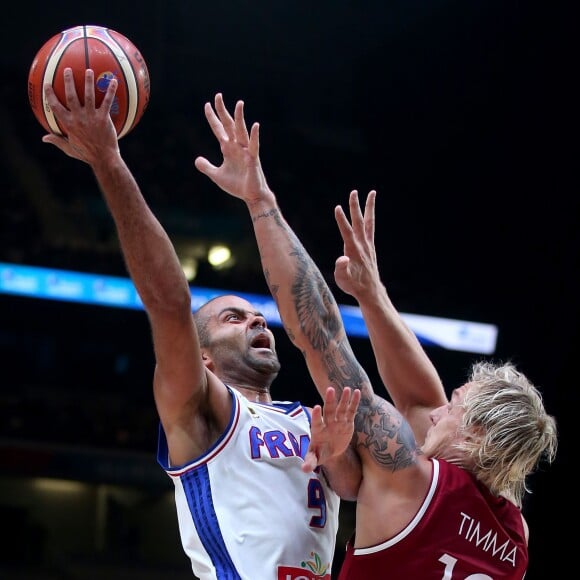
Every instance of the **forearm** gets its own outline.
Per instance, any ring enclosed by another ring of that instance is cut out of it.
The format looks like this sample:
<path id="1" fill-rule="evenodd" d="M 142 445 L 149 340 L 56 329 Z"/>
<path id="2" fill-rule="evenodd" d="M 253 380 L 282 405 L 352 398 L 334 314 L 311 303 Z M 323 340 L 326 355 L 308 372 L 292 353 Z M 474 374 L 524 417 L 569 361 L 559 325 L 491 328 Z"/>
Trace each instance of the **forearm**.
<path id="1" fill-rule="evenodd" d="M 383 284 L 376 280 L 356 296 L 363 315 L 381 378 L 396 406 L 403 412 L 408 405 L 419 405 L 427 407 L 437 407 L 445 402 L 444 390 L 436 370 L 416 336 L 405 322 L 392 303 Z"/>
<path id="2" fill-rule="evenodd" d="M 322 467 L 323 471 L 332 489 L 343 499 L 352 501 L 356 500 L 362 477 L 362 468 L 360 458 L 350 446 L 343 454 L 328 461 Z"/>
<path id="3" fill-rule="evenodd" d="M 120 155 L 112 155 L 92 166 L 93 171 L 115 224 L 125 263 L 138 292 L 148 312 L 171 307 L 190 300 L 189 288 L 172 244 L 163 228 L 148 206 L 133 176 Z"/>
<path id="4" fill-rule="evenodd" d="M 248 206 L 252 219 L 265 277 L 272 295 L 276 302 L 285 329 L 291 341 L 302 352 L 319 393 L 323 398 L 329 385 L 335 386 L 339 395 L 344 387 L 361 388 L 363 382 L 369 387 L 367 378 L 354 356 L 347 339 L 339 309 L 321 273 L 282 215 L 273 194 L 261 197 L 261 201 Z"/>
<path id="5" fill-rule="evenodd" d="M 312 348 L 320 350 L 343 328 L 339 311 L 332 295 L 318 268 L 283 216 L 274 195 L 270 194 L 258 203 L 248 206 L 251 215 L 264 273 L 269 288 L 276 302 L 285 328 L 294 344 L 302 350 Z"/>

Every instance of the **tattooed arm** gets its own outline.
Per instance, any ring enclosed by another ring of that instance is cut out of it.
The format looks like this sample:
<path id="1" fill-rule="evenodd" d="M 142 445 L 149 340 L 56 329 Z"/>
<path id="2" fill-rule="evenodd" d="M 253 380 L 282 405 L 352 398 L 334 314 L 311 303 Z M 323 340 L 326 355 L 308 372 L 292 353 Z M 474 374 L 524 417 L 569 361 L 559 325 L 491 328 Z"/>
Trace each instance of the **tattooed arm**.
<path id="1" fill-rule="evenodd" d="M 377 470 L 386 476 L 385 483 L 399 471 L 414 465 L 416 461 L 416 446 L 409 425 L 389 402 L 375 395 L 367 375 L 352 351 L 337 304 L 321 273 L 281 213 L 276 197 L 268 185 L 261 167 L 259 155 L 259 126 L 256 122 L 248 133 L 243 115 L 243 102 L 237 101 L 233 118 L 225 107 L 222 96 L 218 93 L 215 100 L 215 109 L 208 103 L 205 107 L 206 118 L 220 144 L 223 160 L 220 166 L 214 166 L 206 158 L 198 157 L 195 162 L 197 168 L 215 182 L 221 189 L 245 202 L 250 213 L 266 280 L 278 307 L 284 327 L 291 341 L 302 353 L 319 393 L 323 398 L 328 386 L 334 386 L 339 397 L 345 387 L 361 390 L 361 399 L 355 420 L 355 446 L 364 469 Z"/>
<path id="2" fill-rule="evenodd" d="M 284 327 L 290 339 L 302 352 L 321 397 L 325 395 L 328 386 L 334 386 L 339 397 L 345 387 L 367 390 L 366 397 L 372 393 L 368 377 L 354 356 L 347 337 L 337 304 L 320 272 L 282 215 L 275 196 L 266 181 L 259 158 L 259 127 L 256 122 L 248 133 L 243 115 L 243 102 L 238 101 L 233 118 L 225 107 L 222 96 L 218 94 L 215 100 L 215 111 L 209 102 L 204 108 L 210 126 L 218 139 L 224 159 L 218 168 L 202 157 L 195 159 L 196 167 L 225 191 L 245 202 L 250 213 L 267 283 L 279 309 Z"/>

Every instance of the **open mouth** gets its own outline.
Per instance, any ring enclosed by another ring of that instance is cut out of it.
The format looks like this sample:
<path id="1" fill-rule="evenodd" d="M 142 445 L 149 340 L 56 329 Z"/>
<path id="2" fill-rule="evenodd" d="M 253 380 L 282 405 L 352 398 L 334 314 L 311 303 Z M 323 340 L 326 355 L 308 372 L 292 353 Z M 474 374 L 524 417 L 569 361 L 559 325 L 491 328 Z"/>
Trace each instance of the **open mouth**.
<path id="1" fill-rule="evenodd" d="M 270 339 L 267 334 L 259 334 L 252 340 L 251 345 L 252 348 L 263 348 L 271 350 L 271 346 Z"/>

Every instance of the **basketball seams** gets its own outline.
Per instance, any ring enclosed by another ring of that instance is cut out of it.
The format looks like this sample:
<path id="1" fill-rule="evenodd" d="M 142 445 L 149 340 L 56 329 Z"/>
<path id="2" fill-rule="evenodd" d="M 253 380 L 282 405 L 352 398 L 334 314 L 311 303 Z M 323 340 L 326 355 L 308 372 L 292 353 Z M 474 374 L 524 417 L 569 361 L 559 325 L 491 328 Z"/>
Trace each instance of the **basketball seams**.
<path id="1" fill-rule="evenodd" d="M 143 114 L 149 97 L 149 87 L 141 78 L 142 72 L 148 82 L 146 65 L 137 49 L 130 40 L 115 30 L 93 25 L 82 25 L 63 31 L 48 41 L 37 54 L 29 75 L 29 95 L 32 107 L 39 120 L 49 131 L 60 135 L 64 134 L 46 100 L 42 87 L 46 84 L 58 87 L 58 95 L 62 100 L 62 71 L 64 66 L 72 66 L 75 70 L 75 82 L 80 97 L 82 93 L 82 86 L 77 77 L 81 66 L 85 69 L 90 68 L 95 72 L 95 88 L 98 92 L 97 103 L 113 75 L 118 80 L 119 88 L 111 109 L 111 114 L 119 139 L 131 131 Z M 40 82 L 40 98 L 34 95 Z M 71 60 L 66 59 L 70 51 Z"/>
<path id="2" fill-rule="evenodd" d="M 127 104 L 123 126 L 118 135 L 119 138 L 125 135 L 132 127 L 137 113 L 138 91 L 136 72 L 133 67 L 130 57 L 124 49 L 110 33 L 108 29 L 103 29 L 110 43 L 105 43 L 110 50 L 123 72 L 123 79 L 127 96 Z"/>
<path id="3" fill-rule="evenodd" d="M 62 33 L 58 42 L 51 52 L 50 56 L 46 60 L 42 80 L 41 88 L 47 83 L 52 85 L 59 65 L 67 48 L 80 37 L 76 36 L 70 30 L 69 33 Z M 42 99 L 45 118 L 52 132 L 62 135 L 60 127 L 47 101 L 43 89 L 42 91 Z"/>

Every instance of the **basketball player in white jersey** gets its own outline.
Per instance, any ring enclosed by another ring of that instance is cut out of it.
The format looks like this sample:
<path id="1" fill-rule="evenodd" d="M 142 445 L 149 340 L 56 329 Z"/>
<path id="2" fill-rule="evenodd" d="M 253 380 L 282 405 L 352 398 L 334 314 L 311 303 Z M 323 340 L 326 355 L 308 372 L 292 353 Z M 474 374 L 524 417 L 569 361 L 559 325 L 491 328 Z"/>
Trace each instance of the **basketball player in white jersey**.
<path id="1" fill-rule="evenodd" d="M 64 70 L 66 104 L 59 102 L 50 86 L 45 87 L 48 102 L 67 138 L 51 134 L 44 136 L 43 141 L 54 145 L 73 158 L 86 162 L 93 172 L 115 223 L 125 262 L 149 317 L 156 360 L 153 389 L 160 422 L 158 460 L 174 483 L 181 540 L 195 575 L 202 580 L 255 580 L 330 579 L 338 522 L 339 494 L 355 497 L 361 477 L 358 458 L 350 451 L 332 461 L 331 457 L 345 450 L 353 434 L 353 418 L 361 394 L 325 371 L 324 385 L 319 371 L 316 378 L 327 407 L 324 418 L 318 406 L 312 412 L 297 402 L 274 402 L 269 389 L 280 368 L 273 336 L 263 316 L 248 301 L 236 296 L 215 297 L 192 317 L 190 289 L 170 239 L 147 204 L 135 180 L 120 154 L 116 133 L 109 112 L 114 100 L 117 81 L 112 79 L 100 108 L 95 108 L 94 71 L 86 70 L 83 105 L 77 96 L 71 69 Z M 317 463 L 326 463 L 337 470 L 331 484 L 321 469 L 311 470 Z M 320 445 L 309 446 L 311 431 L 319 436 Z M 335 399 L 335 388 L 342 394 Z"/>

